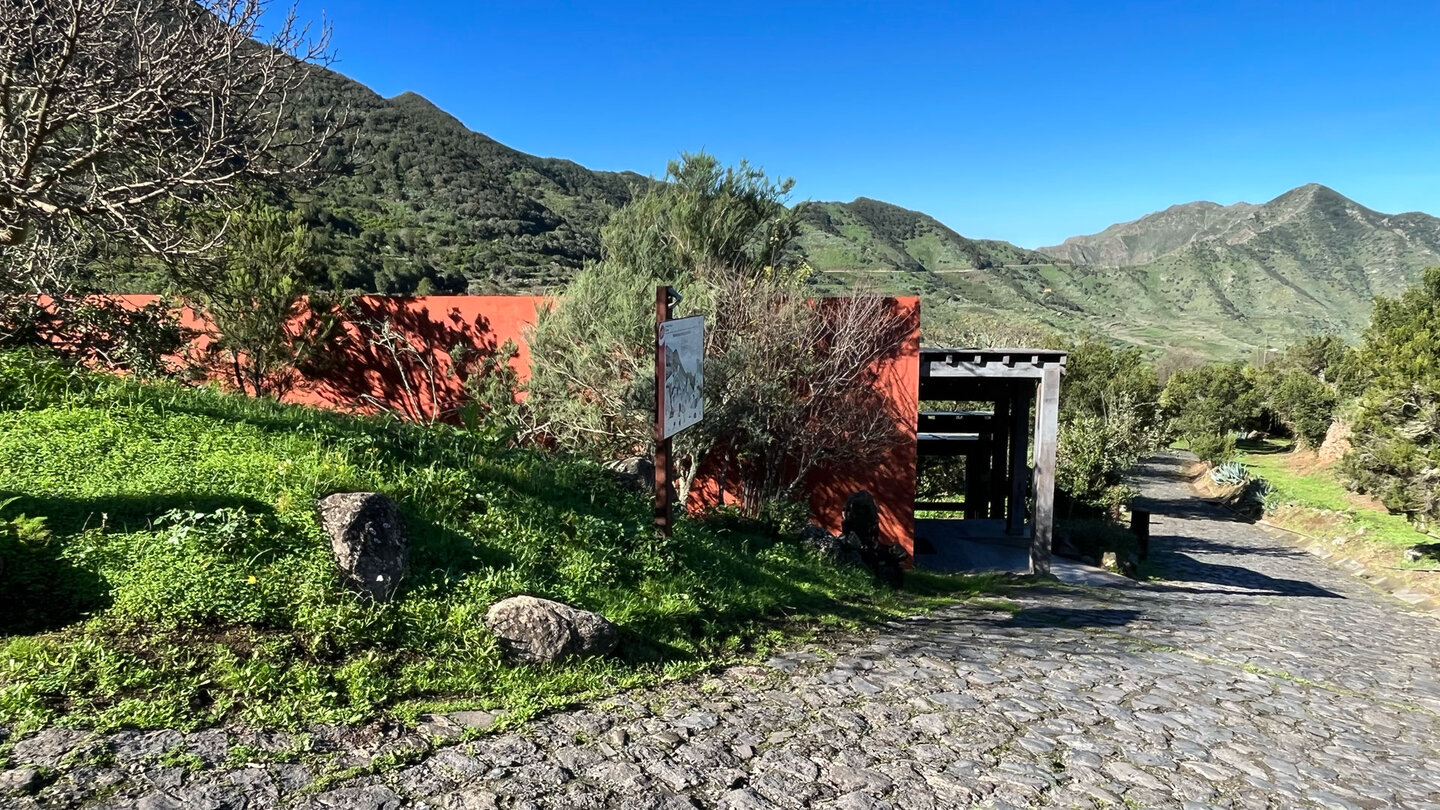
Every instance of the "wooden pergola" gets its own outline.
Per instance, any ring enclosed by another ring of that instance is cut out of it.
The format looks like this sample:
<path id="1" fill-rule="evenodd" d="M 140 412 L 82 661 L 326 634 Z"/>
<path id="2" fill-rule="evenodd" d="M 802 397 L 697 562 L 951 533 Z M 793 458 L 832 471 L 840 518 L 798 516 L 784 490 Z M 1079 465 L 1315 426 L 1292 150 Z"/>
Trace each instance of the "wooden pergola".
<path id="1" fill-rule="evenodd" d="M 1050 571 L 1054 515 L 1054 494 L 1060 385 L 1068 356 L 1063 351 L 1018 348 L 920 348 L 919 396 L 922 409 L 925 402 L 991 403 L 991 410 L 920 411 L 916 447 L 919 456 L 964 457 L 966 487 L 963 503 L 916 502 L 916 510 L 963 511 L 964 536 L 973 541 L 1029 547 L 1030 572 L 1044 574 Z M 1032 423 L 1030 417 L 1032 403 L 1036 412 Z"/>

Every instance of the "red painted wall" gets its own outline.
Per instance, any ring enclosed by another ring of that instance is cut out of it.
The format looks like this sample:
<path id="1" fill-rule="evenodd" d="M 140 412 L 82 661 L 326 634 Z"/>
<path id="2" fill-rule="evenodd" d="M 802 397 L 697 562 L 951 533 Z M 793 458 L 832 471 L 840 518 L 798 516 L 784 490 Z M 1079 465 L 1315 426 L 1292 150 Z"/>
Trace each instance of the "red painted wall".
<path id="1" fill-rule="evenodd" d="M 353 300 L 353 313 L 322 364 L 297 380 L 282 396 L 283 401 L 367 413 L 380 411 L 382 402 L 414 419 L 434 413 L 451 414 L 463 403 L 464 369 L 456 369 L 451 356 L 451 348 L 461 346 L 472 352 L 492 352 L 512 340 L 518 351 L 509 363 L 522 380 L 529 375 L 530 357 L 523 333 L 535 321 L 537 310 L 549 300 L 540 296 L 433 296 L 404 298 L 381 296 L 363 296 Z M 436 372 L 435 396 L 431 394 L 422 363 L 403 351 L 398 359 L 371 345 L 364 333 L 382 320 L 390 323 L 393 329 L 426 357 Z M 190 346 L 190 355 L 201 356 L 210 340 L 203 334 L 208 326 L 188 308 L 182 312 L 182 326 L 202 333 Z M 128 305 L 139 307 L 155 301 L 158 296 L 134 295 L 120 297 Z M 228 379 L 224 368 L 213 369 L 213 379 Z M 407 370 L 408 389 L 401 377 L 400 368 Z"/>
<path id="2" fill-rule="evenodd" d="M 914 546 L 918 408 L 919 394 L 920 302 L 919 297 L 900 297 L 893 299 L 909 325 L 906 338 L 892 353 L 878 364 L 876 385 L 895 424 L 895 442 L 882 462 L 868 469 L 820 469 L 807 480 L 812 513 L 823 527 L 832 532 L 839 532 L 845 501 L 857 490 L 869 490 L 879 507 L 882 534 L 889 542 L 899 542 L 913 560 Z"/>
<path id="3" fill-rule="evenodd" d="M 511 340 L 519 350 L 509 363 L 523 380 L 529 373 L 530 356 L 523 334 L 549 299 L 538 296 L 434 296 L 407 298 L 364 296 L 355 300 L 356 314 L 344 326 L 344 334 L 322 365 L 300 380 L 282 397 L 285 401 L 367 413 L 378 411 L 382 402 L 397 412 L 418 416 L 452 412 L 463 403 L 463 373 L 452 374 L 451 348 L 458 345 L 473 351 L 491 352 Z M 906 339 L 876 365 L 875 383 L 885 408 L 895 420 L 895 442 L 883 462 L 863 469 L 821 469 L 806 479 L 815 521 L 833 533 L 840 531 L 844 504 L 851 494 L 864 488 L 874 496 L 880 511 L 882 532 L 888 541 L 899 543 L 913 556 L 916 473 L 916 432 L 919 386 L 920 303 L 918 296 L 892 299 L 907 324 Z M 436 372 L 438 397 L 430 397 L 419 364 L 408 363 L 408 389 L 393 359 L 364 340 L 365 323 L 388 321 L 392 328 L 429 357 Z M 708 471 L 691 491 L 690 509 L 702 509 L 719 501 L 718 471 Z M 206 326 L 189 310 L 183 312 L 183 326 L 200 331 Z M 156 296 L 123 296 L 125 303 L 139 307 L 154 301 Z M 203 352 L 207 339 L 201 337 L 191 347 L 192 354 Z M 216 369 L 215 378 L 224 378 L 224 369 Z"/>

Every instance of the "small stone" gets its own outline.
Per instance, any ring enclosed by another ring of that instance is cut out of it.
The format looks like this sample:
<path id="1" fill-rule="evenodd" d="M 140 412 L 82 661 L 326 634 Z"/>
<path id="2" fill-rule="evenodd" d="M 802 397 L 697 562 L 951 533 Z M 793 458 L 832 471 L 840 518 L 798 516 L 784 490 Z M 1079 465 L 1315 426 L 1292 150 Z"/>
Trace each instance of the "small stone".
<path id="1" fill-rule="evenodd" d="M 482 730 L 488 728 L 494 724 L 498 718 L 497 714 L 487 711 L 473 710 L 467 711 L 452 712 L 447 715 L 448 719 L 464 728 Z"/>
<path id="2" fill-rule="evenodd" d="M 613 651 L 618 642 L 618 628 L 603 616 L 554 601 L 528 596 L 516 596 L 498 602 L 490 607 L 484 619 L 486 625 L 498 638 L 508 658 L 519 663 L 544 665 L 570 658 L 587 658 L 604 656 Z"/>
<path id="3" fill-rule="evenodd" d="M 331 541 L 332 550 L 343 580 L 353 590 L 378 602 L 390 602 L 407 570 L 410 544 L 403 517 L 394 501 L 380 493 L 335 493 L 321 500 L 318 505 L 322 524 Z"/>

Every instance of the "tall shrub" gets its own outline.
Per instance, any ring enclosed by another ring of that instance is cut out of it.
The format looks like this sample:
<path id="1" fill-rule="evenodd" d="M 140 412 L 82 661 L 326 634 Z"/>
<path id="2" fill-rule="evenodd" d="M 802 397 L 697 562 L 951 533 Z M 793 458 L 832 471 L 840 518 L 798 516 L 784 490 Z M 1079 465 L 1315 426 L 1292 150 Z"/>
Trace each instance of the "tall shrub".
<path id="1" fill-rule="evenodd" d="M 1358 363 L 1370 380 L 1356 410 L 1351 451 L 1345 456 L 1342 468 L 1355 490 L 1377 496 L 1391 511 L 1407 514 L 1422 522 L 1440 518 L 1440 267 L 1427 269 L 1420 283 L 1396 299 L 1378 298 L 1372 319 L 1357 353 Z"/>
<path id="2" fill-rule="evenodd" d="M 795 220 L 785 201 L 793 182 L 774 180 L 747 164 L 725 169 L 712 155 L 688 154 L 669 166 L 667 180 L 616 214 L 602 232 L 602 260 L 583 269 L 549 311 L 541 314 L 529 336 L 533 371 L 527 390 L 525 428 L 529 435 L 602 459 L 652 451 L 654 300 L 656 285 L 674 285 L 684 296 L 680 314 L 706 315 L 705 421 L 677 437 L 676 449 L 682 494 L 705 460 L 718 452 L 739 475 L 739 499 L 748 513 L 759 514 L 770 503 L 794 498 L 806 473 L 824 463 L 873 463 L 885 449 L 896 418 L 871 400 L 874 361 L 894 347 L 900 319 L 882 299 L 851 298 L 812 304 L 808 299 L 808 269 L 794 252 Z"/>

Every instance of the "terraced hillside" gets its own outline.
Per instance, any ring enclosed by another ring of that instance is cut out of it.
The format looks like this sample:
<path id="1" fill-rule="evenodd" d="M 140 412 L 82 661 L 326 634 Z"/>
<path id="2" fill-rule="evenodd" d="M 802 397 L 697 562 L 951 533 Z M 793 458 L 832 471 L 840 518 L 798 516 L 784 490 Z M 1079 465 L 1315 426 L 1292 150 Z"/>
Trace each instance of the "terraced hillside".
<path id="1" fill-rule="evenodd" d="M 1021 318 L 1064 331 L 1094 330 L 1126 342 L 1152 347 L 1185 346 L 1215 357 L 1238 357 L 1266 345 L 1282 345 L 1308 334 L 1331 331 L 1352 339 L 1365 327 L 1375 295 L 1395 295 L 1415 281 L 1424 267 L 1440 263 L 1440 219 L 1421 213 L 1390 215 L 1372 211 L 1321 185 L 1299 187 L 1267 203 L 1224 206 L 1206 202 L 1181 205 L 1037 252 L 1000 242 L 969 241 L 925 215 L 870 201 L 813 204 L 805 219 L 814 229 L 802 239 L 812 262 L 834 286 L 862 277 L 881 289 L 926 294 L 931 321 L 970 311 Z"/>

